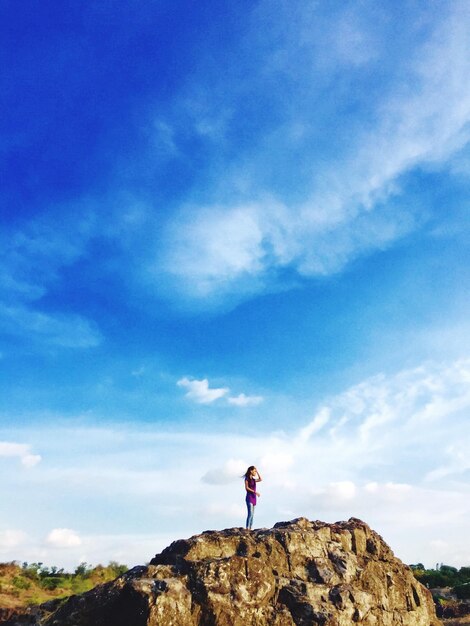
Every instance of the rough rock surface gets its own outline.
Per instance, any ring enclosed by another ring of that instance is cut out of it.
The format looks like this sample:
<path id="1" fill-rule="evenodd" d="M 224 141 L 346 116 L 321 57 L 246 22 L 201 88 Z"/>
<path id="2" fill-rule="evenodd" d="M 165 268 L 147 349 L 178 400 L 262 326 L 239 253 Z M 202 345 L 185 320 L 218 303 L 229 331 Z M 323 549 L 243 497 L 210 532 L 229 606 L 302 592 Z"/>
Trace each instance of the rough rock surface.
<path id="1" fill-rule="evenodd" d="M 68 600 L 43 622 L 48 626 L 343 626 L 434 626 L 439 625 L 430 592 L 415 580 L 409 568 L 396 558 L 380 536 L 359 520 L 352 518 L 347 522 L 328 524 L 300 518 L 289 522 L 275 524 L 274 528 L 249 531 L 239 528 L 207 532 L 189 539 L 176 541 L 154 558 L 148 566 L 135 567 L 114 581 Z"/>

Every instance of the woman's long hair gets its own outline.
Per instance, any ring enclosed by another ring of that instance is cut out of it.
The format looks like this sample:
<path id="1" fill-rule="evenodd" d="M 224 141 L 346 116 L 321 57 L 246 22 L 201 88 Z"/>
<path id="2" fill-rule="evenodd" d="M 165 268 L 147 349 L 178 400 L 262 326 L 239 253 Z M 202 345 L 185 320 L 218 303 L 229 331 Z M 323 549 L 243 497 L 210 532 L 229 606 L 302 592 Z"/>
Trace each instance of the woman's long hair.
<path id="1" fill-rule="evenodd" d="M 250 478 L 251 471 L 255 469 L 255 466 L 249 466 L 246 472 L 243 476 L 244 479 L 247 480 Z"/>

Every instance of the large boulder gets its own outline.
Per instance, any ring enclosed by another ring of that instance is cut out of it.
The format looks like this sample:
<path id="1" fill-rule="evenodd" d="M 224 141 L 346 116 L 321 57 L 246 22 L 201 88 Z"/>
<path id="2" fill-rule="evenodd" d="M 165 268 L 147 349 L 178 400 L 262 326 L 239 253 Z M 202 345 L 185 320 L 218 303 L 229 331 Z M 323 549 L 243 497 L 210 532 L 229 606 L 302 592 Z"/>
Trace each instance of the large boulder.
<path id="1" fill-rule="evenodd" d="M 148 566 L 135 567 L 114 581 L 79 596 L 72 597 L 45 619 L 45 626 L 338 626 L 438 626 L 434 605 L 429 591 L 416 581 L 410 569 L 397 559 L 381 537 L 360 520 L 352 518 L 347 522 L 328 524 L 300 518 L 289 522 L 275 524 L 274 528 L 251 531 L 239 528 L 205 532 L 189 539 L 176 541 L 153 559 Z"/>

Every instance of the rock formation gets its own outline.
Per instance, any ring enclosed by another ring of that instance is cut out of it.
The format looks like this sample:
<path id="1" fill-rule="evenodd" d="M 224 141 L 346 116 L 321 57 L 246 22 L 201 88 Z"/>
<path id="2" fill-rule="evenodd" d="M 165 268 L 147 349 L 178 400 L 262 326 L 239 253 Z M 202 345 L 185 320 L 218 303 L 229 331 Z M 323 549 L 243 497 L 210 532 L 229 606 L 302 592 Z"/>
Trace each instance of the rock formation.
<path id="1" fill-rule="evenodd" d="M 359 520 L 352 518 L 347 522 L 328 524 L 300 518 L 289 522 L 275 524 L 274 528 L 252 531 L 236 528 L 220 531 L 208 531 L 189 539 L 176 541 L 153 559 L 148 566 L 135 567 L 117 579 L 82 595 L 72 597 L 45 619 L 45 626 L 342 626 L 435 626 L 439 625 L 430 593 L 414 579 L 411 570 L 396 558 L 380 536 Z"/>

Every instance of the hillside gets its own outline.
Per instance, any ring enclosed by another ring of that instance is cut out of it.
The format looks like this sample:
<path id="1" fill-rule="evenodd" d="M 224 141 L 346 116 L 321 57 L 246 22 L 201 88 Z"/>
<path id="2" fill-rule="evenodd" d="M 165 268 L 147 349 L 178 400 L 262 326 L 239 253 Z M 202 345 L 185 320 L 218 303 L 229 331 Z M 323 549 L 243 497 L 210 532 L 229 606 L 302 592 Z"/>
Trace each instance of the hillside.
<path id="1" fill-rule="evenodd" d="M 48 568 L 39 563 L 25 563 L 21 566 L 15 562 L 10 563 L 0 563 L 0 621 L 2 617 L 2 609 L 19 609 L 31 605 L 37 605 L 42 603 L 67 597 L 71 595 L 83 593 L 101 584 L 112 580 L 127 570 L 127 566 L 112 562 L 107 566 L 99 565 L 93 568 L 83 563 L 78 566 L 74 573 L 67 573 L 55 567 Z"/>

